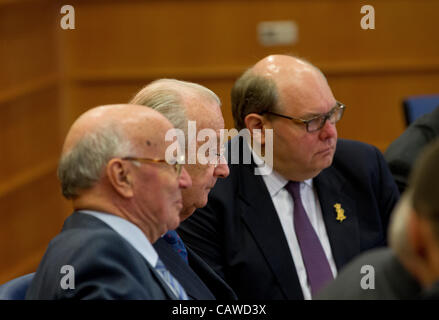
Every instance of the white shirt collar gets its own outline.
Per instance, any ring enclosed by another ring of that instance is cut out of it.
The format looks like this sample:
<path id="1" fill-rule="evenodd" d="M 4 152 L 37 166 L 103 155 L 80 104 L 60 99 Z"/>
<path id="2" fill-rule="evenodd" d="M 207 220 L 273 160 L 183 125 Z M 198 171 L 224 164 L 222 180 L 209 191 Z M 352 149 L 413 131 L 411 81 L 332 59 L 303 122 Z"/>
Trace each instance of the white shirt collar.
<path id="1" fill-rule="evenodd" d="M 288 180 L 284 178 L 281 174 L 277 173 L 275 170 L 271 170 L 270 174 L 264 175 L 262 176 L 264 180 L 271 197 L 273 197 L 281 190 L 285 187 L 288 182 Z M 300 184 L 304 184 L 307 186 L 312 189 L 313 185 L 313 178 L 305 180 Z M 264 161 L 258 156 L 254 150 L 250 148 L 252 153 L 252 156 L 257 159 L 255 160 L 259 163 L 263 163 Z"/>
<path id="2" fill-rule="evenodd" d="M 158 255 L 150 242 L 143 232 L 135 225 L 127 220 L 112 214 L 100 212 L 89 210 L 81 210 L 77 212 L 79 212 L 93 216 L 104 222 L 120 235 L 123 238 L 131 244 L 151 265 L 155 268 L 158 260 Z"/>

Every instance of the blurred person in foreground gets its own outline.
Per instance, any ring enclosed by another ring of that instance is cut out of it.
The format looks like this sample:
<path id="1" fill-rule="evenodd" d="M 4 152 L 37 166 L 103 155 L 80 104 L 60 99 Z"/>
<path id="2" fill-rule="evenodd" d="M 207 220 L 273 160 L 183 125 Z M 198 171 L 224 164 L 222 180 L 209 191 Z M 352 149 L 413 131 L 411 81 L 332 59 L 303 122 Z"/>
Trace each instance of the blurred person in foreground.
<path id="1" fill-rule="evenodd" d="M 439 299 L 439 199 L 438 195 L 439 185 L 439 139 L 429 144 L 416 162 L 408 183 L 408 187 L 392 215 L 389 233 L 390 248 L 372 250 L 361 255 L 345 267 L 334 282 L 322 291 L 317 299 L 416 299 L 420 298 L 429 299 Z M 369 275 L 362 271 L 366 265 L 373 274 Z"/>

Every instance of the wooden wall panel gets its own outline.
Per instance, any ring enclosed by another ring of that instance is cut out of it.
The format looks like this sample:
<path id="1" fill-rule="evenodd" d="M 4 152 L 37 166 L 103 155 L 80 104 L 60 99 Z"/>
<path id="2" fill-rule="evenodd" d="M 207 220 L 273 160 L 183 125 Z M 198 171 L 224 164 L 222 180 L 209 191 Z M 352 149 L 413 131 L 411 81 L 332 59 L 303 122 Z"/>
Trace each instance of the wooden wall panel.
<path id="1" fill-rule="evenodd" d="M 32 170 L 45 163 L 52 162 L 57 159 L 60 152 L 61 144 L 61 137 L 58 136 L 59 128 L 58 85 L 55 85 L 51 87 L 32 94 L 22 96 L 7 103 L 1 104 L 0 131 L 0 150 L 8 150 L 7 156 L 2 159 L 2 166 L 0 166 L 0 181 L 6 181 L 11 179 L 27 170 Z"/>
<path id="2" fill-rule="evenodd" d="M 2 222 L 0 226 L 0 283 L 29 272 L 34 272 L 49 242 L 61 229 L 64 220 L 71 211 L 69 203 L 62 198 L 54 166 L 30 182 L 10 192 L 7 197 L 0 197 L 0 218 Z"/>
<path id="3" fill-rule="evenodd" d="M 56 8 L 53 1 L 49 0 L 41 1 L 14 1 L 4 5 L 0 0 L 0 97 L 5 96 L 8 89 L 16 92 L 17 89 L 53 74 L 57 73 L 57 45 L 56 38 L 57 15 Z"/>
<path id="4" fill-rule="evenodd" d="M 62 200 L 55 172 L 61 145 L 60 128 L 61 111 L 60 104 L 60 79 L 58 59 L 57 25 L 59 21 L 59 9 L 54 1 L 48 0 L 30 1 L 19 0 L 15 1 L 0 1 L 0 201 L 0 284 L 12 278 L 35 270 L 49 241 L 59 230 L 66 214 L 69 210 L 66 202 Z"/>
<path id="5" fill-rule="evenodd" d="M 110 6 L 101 0 L 74 2 L 77 14 L 77 28 L 75 32 L 63 33 L 62 37 L 65 44 L 64 62 L 68 79 L 72 84 L 70 93 L 74 96 L 71 109 L 89 107 L 107 99 L 96 99 L 106 91 L 106 98 L 118 97 L 117 87 L 121 88 L 121 94 L 125 95 L 125 89 L 135 83 L 140 85 L 161 77 L 169 77 L 210 84 L 212 89 L 218 93 L 223 101 L 227 128 L 233 126 L 230 109 L 229 93 L 233 83 L 240 73 L 261 58 L 272 53 L 293 53 L 308 59 L 325 72 L 338 97 L 348 97 L 351 107 L 345 120 L 340 124 L 341 136 L 357 139 L 374 144 L 383 150 L 403 129 L 400 108 L 401 98 L 414 92 L 433 93 L 438 91 L 439 56 L 438 28 L 435 22 L 439 16 L 439 2 L 428 0 L 417 1 L 407 0 L 356 1 L 348 0 L 332 1 L 328 0 L 302 1 L 221 0 L 211 1 L 192 0 L 184 1 L 116 1 Z M 294 20 L 299 26 L 299 42 L 292 46 L 264 47 L 258 43 L 256 32 L 258 22 L 269 20 Z M 360 9 L 363 4 L 374 5 L 376 17 L 376 30 L 362 30 L 360 26 L 361 14 Z M 375 123 L 373 133 L 364 125 L 360 129 L 354 123 Z M 377 96 L 364 96 L 364 91 L 377 92 Z M 367 103 L 368 113 L 361 111 Z M 405 85 L 398 85 L 399 81 L 403 81 Z M 96 96 L 91 92 L 97 88 Z"/>
<path id="6" fill-rule="evenodd" d="M 404 0 L 373 0 L 366 2 L 376 8 L 376 29 L 367 31 L 360 29 L 360 9 L 364 1 L 341 0 L 337 1 L 326 0 L 304 1 L 218 0 L 214 1 L 188 0 L 184 1 L 114 1 L 110 7 L 105 1 L 78 1 L 76 8 L 78 14 L 76 31 L 65 35 L 69 37 L 69 53 L 68 64 L 69 70 L 75 73 L 102 71 L 109 74 L 123 70 L 169 70 L 185 67 L 203 68 L 245 66 L 274 51 L 289 51 L 303 56 L 318 64 L 327 64 L 368 61 L 373 63 L 383 61 L 387 64 L 426 61 L 437 61 L 439 49 L 434 40 L 437 35 L 437 20 L 439 9 L 439 2 L 427 0 L 420 1 Z M 257 24 L 262 20 L 295 20 L 299 27 L 299 41 L 295 46 L 274 47 L 263 47 L 258 43 L 256 35 Z"/>
<path id="7" fill-rule="evenodd" d="M 348 106 L 344 117 L 337 126 L 340 137 L 368 142 L 373 144 L 383 151 L 387 148 L 389 144 L 401 134 L 405 128 L 402 104 L 403 99 L 411 95 L 439 93 L 439 72 L 427 73 L 375 74 L 351 76 L 332 76 L 328 80 L 336 98 Z"/>

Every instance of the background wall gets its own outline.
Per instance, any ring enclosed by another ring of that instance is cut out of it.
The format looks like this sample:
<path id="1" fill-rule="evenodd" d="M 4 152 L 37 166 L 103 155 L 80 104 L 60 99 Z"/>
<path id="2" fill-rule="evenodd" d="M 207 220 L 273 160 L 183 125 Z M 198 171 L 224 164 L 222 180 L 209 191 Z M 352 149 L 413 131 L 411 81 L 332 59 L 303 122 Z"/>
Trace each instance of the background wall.
<path id="1" fill-rule="evenodd" d="M 0 185 L 0 283 L 35 270 L 50 239 L 59 232 L 63 221 L 70 212 L 69 204 L 61 198 L 56 177 L 56 164 L 65 133 L 75 118 L 89 108 L 101 104 L 126 102 L 144 85 L 156 78 L 169 77 L 198 82 L 214 90 L 222 100 L 227 129 L 233 127 L 229 98 L 231 86 L 241 72 L 266 55 L 273 53 L 289 53 L 301 56 L 311 61 L 325 73 L 336 98 L 349 107 L 338 127 L 340 136 L 372 143 L 383 150 L 405 129 L 401 104 L 403 98 L 410 95 L 439 92 L 439 41 L 438 36 L 439 0 L 383 0 L 377 1 L 331 0 L 279 0 L 275 1 L 241 0 L 129 0 L 111 1 L 89 0 L 68 2 L 49 0 L 0 0 Z M 298 24 L 299 40 L 294 46 L 263 47 L 257 39 L 257 26 L 260 21 L 293 20 Z M 63 30 L 60 26 L 60 9 L 66 3 L 75 8 L 75 30 Z M 375 7 L 375 30 L 362 30 L 360 9 L 365 3 Z"/>

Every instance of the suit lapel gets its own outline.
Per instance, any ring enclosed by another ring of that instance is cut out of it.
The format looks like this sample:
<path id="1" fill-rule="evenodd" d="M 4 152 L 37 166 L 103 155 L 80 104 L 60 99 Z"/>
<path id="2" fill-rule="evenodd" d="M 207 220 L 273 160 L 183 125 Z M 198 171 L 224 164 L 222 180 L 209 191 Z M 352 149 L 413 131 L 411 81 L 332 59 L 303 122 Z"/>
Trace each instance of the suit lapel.
<path id="1" fill-rule="evenodd" d="M 321 206 L 323 218 L 325 223 L 327 233 L 331 246 L 333 256 L 338 270 L 348 261 L 354 256 L 360 252 L 360 245 L 358 219 L 356 212 L 356 204 L 354 200 L 355 197 L 351 197 L 349 190 L 354 190 L 334 168 L 330 167 L 322 171 L 314 180 L 315 185 Z M 342 221 L 337 220 L 337 210 L 334 206 L 339 203 L 339 208 L 342 209 L 345 217 Z"/>
<path id="2" fill-rule="evenodd" d="M 108 225 L 102 221 L 95 217 L 87 214 L 81 213 L 80 211 L 76 211 L 65 220 L 63 227 L 63 231 L 75 228 L 79 228 L 83 227 L 100 229 L 98 228 L 107 228 L 116 232 Z M 146 266 L 150 271 L 152 275 L 157 281 L 160 285 L 169 300 L 175 300 L 177 299 L 168 286 L 157 272 L 153 266 L 139 253 L 133 248 L 139 255 L 144 262 Z"/>
<path id="3" fill-rule="evenodd" d="M 181 284 L 190 298 L 196 300 L 214 299 L 215 298 L 210 291 L 190 267 L 164 239 L 159 239 L 154 245 L 161 259 L 171 273 Z"/>
<path id="4" fill-rule="evenodd" d="M 188 254 L 189 264 L 191 268 L 206 286 L 212 294 L 212 299 L 223 300 L 237 300 L 237 296 L 227 283 L 200 257 L 192 250 L 188 247 L 186 247 Z"/>
<path id="5" fill-rule="evenodd" d="M 147 260 L 142 257 L 144 259 L 145 263 L 150 270 L 152 275 L 153 275 L 162 288 L 169 300 L 178 300 L 178 297 L 175 296 L 171 291 L 171 290 L 168 285 L 158 273 L 153 266 L 151 266 Z"/>
<path id="6" fill-rule="evenodd" d="M 280 222 L 268 191 L 262 177 L 254 175 L 254 167 L 250 165 L 246 166 L 242 165 L 243 169 L 242 171 L 239 195 L 243 202 L 243 209 L 242 218 L 247 226 L 266 259 L 284 294 L 287 299 L 303 299 L 302 292 L 291 253 Z"/>

